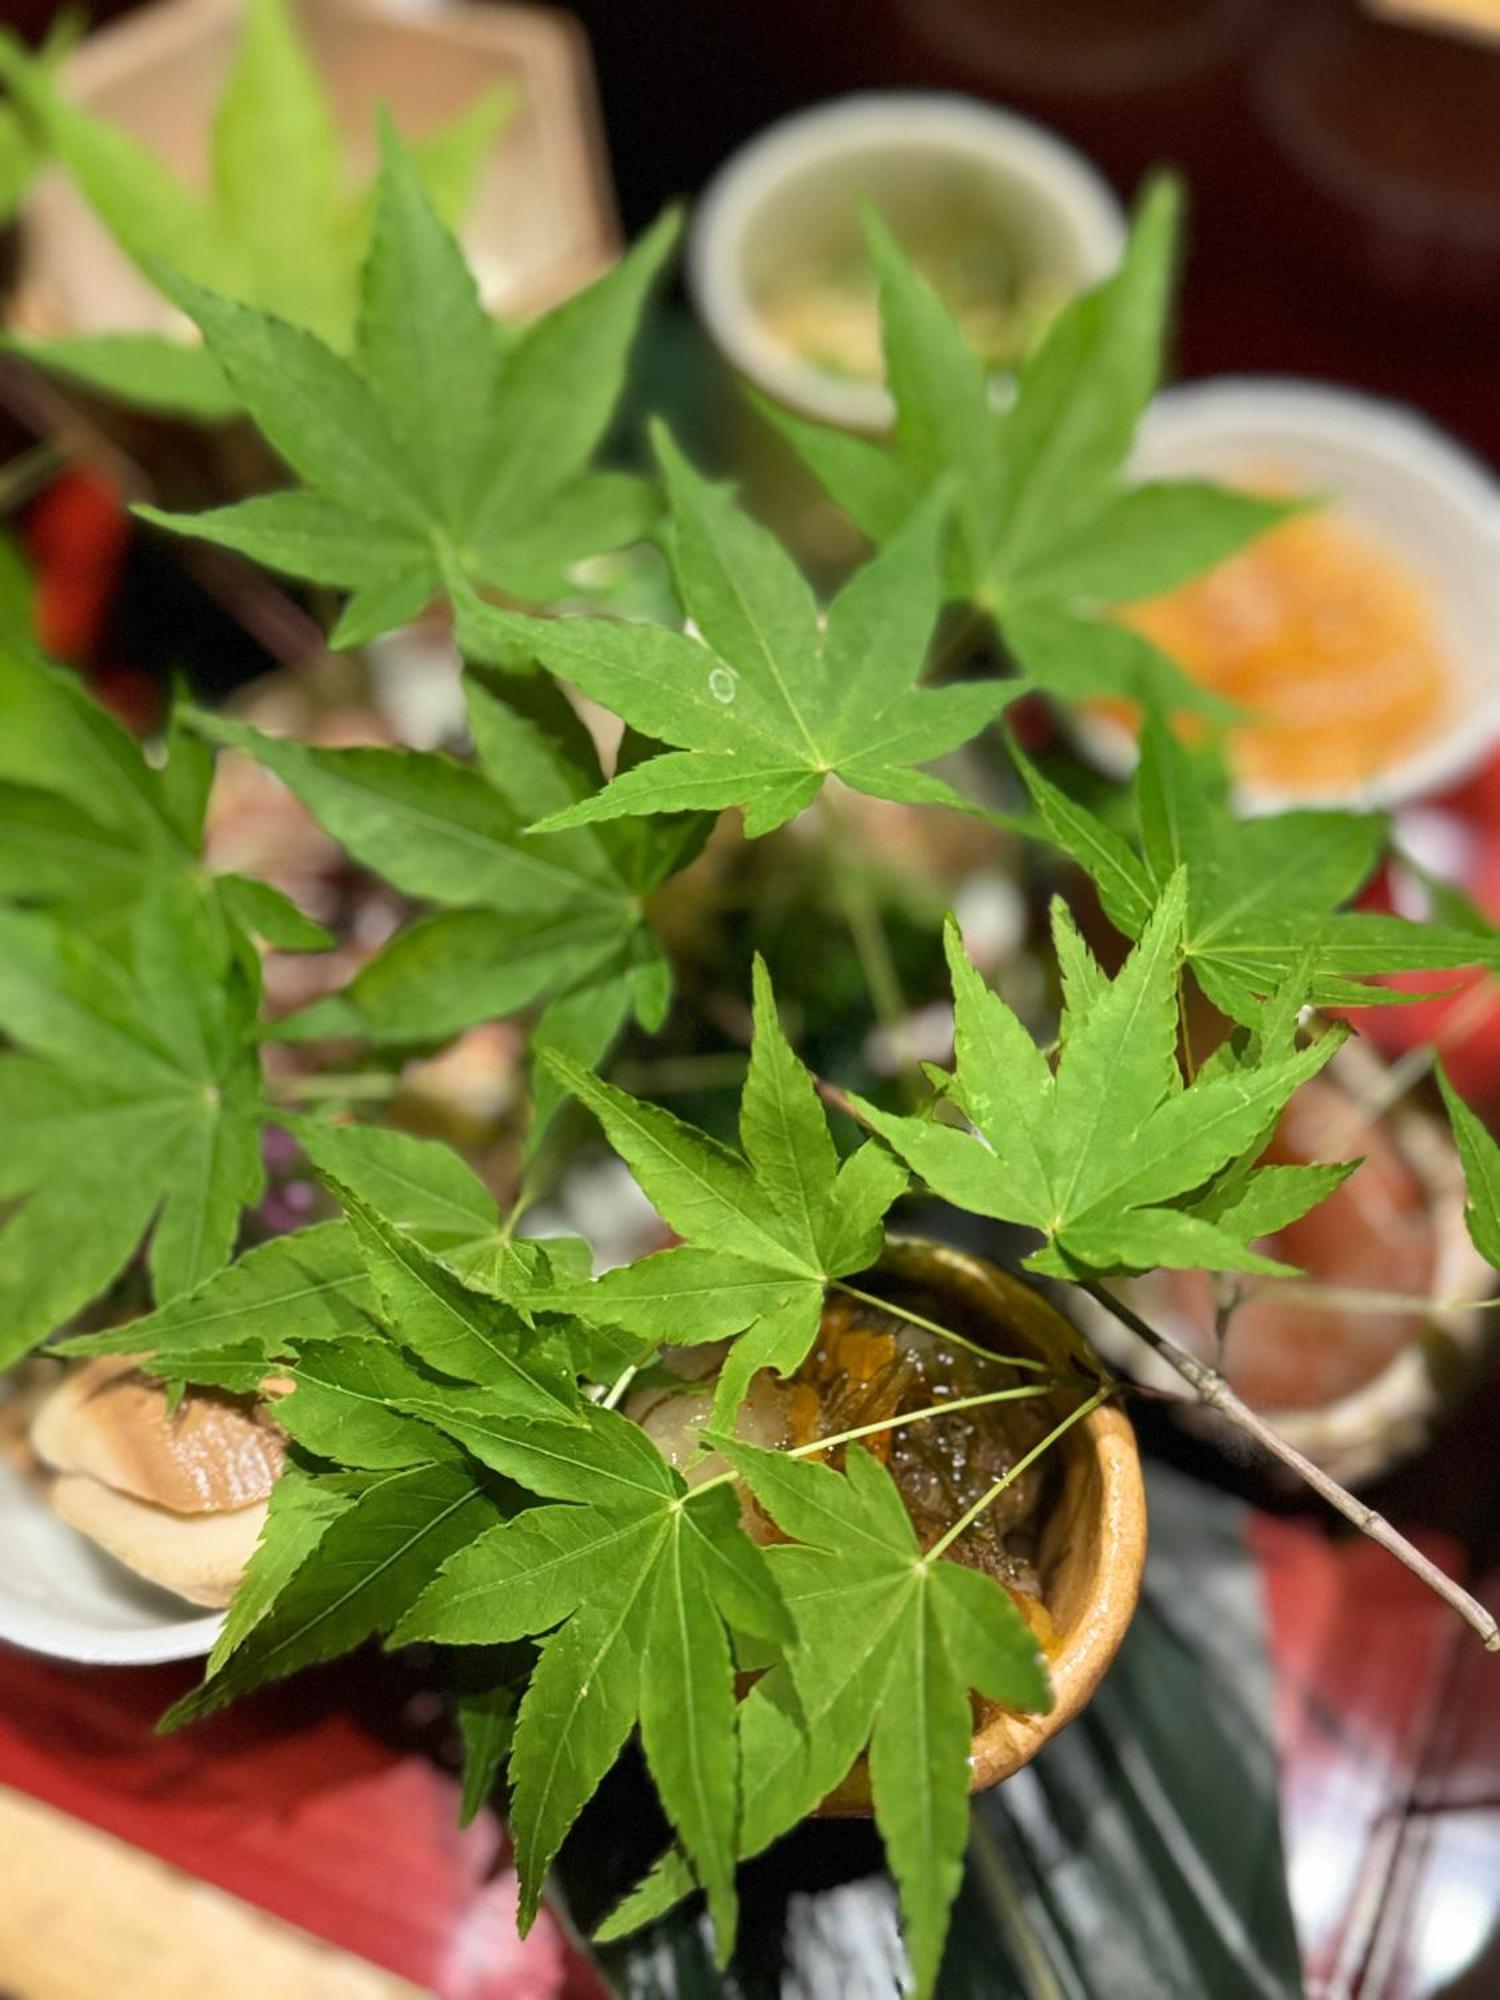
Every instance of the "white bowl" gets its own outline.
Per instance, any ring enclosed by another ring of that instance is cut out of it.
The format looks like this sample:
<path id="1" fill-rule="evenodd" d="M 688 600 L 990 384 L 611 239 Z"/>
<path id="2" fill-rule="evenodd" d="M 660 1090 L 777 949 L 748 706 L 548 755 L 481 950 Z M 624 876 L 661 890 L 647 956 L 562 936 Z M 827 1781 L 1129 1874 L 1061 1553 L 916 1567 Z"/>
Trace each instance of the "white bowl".
<path id="1" fill-rule="evenodd" d="M 0 1462 L 0 1636 L 1 1640 L 41 1654 L 88 1664 L 140 1665 L 205 1656 L 216 1641 L 223 1622 L 221 1613 L 204 1611 L 134 1575 L 57 1517 L 31 1482 L 9 1464 Z"/>
<path id="2" fill-rule="evenodd" d="M 1328 499 L 1337 518 L 1394 551 L 1428 589 L 1452 674 L 1450 712 L 1412 753 L 1355 787 L 1312 795 L 1246 782 L 1237 787 L 1237 799 L 1248 813 L 1296 805 L 1390 807 L 1449 786 L 1482 761 L 1500 741 L 1500 483 L 1455 441 L 1413 410 L 1356 392 L 1287 378 L 1219 378 L 1170 390 L 1155 401 L 1142 426 L 1130 470 L 1137 478 L 1207 477 L 1235 485 L 1264 468 Z M 1135 762 L 1135 740 L 1125 729 L 1096 717 L 1081 716 L 1076 723 L 1085 748 L 1105 767 L 1123 776 Z"/>
<path id="3" fill-rule="evenodd" d="M 1025 118 L 966 97 L 945 94 L 873 93 L 844 97 L 781 120 L 733 155 L 714 179 L 699 205 L 688 251 L 687 274 L 694 301 L 714 341 L 735 367 L 773 398 L 805 414 L 845 428 L 875 432 L 889 427 L 894 415 L 890 394 L 879 384 L 845 380 L 798 356 L 767 329 L 758 301 L 758 290 L 779 259 L 838 240 L 857 241 L 866 202 L 884 214 L 901 237 L 903 218 L 952 187 L 955 175 L 971 176 L 974 205 L 1005 219 L 1009 229 L 1068 294 L 1086 288 L 1115 268 L 1124 246 L 1125 222 L 1115 195 L 1087 160 L 1062 141 Z"/>

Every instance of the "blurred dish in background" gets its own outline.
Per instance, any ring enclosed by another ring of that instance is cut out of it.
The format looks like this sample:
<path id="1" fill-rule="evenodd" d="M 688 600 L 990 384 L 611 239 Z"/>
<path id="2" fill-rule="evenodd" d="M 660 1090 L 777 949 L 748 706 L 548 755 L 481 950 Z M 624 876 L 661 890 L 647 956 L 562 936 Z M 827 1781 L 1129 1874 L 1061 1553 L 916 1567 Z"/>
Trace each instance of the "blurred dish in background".
<path id="1" fill-rule="evenodd" d="M 435 5 L 399 12 L 362 0 L 305 0 L 293 9 L 349 145 L 350 165 L 364 175 L 373 169 L 376 110 L 387 107 L 402 130 L 419 136 L 499 85 L 517 90 L 517 108 L 486 162 L 463 238 L 491 306 L 531 313 L 578 288 L 611 261 L 618 244 L 586 41 L 568 16 L 544 10 Z M 211 115 L 238 39 L 243 9 L 238 0 L 161 0 L 88 37 L 64 65 L 61 82 L 71 101 L 149 147 L 178 174 L 201 186 L 206 177 Z M 52 172 L 39 181 L 23 211 L 21 268 L 9 324 L 37 335 L 180 330 L 180 318 L 109 236 L 68 177 Z"/>
<path id="2" fill-rule="evenodd" d="M 1268 187 L 1267 230 L 1290 245 L 1319 282 L 1301 289 L 1309 304 L 1343 314 L 1354 290 L 1422 323 L 1445 321 L 1488 342 L 1500 289 L 1500 19 L 1491 8 L 1488 30 L 1481 34 L 1479 7 L 1437 0 L 1397 8 L 1350 5 L 1347 0 L 1305 0 L 1279 10 L 1276 32 L 1256 57 L 1250 101 L 1285 170 Z"/>
<path id="3" fill-rule="evenodd" d="M 1289 381 L 1226 378 L 1171 391 L 1155 403 L 1142 429 L 1133 471 L 1141 478 L 1210 478 L 1245 487 L 1305 493 L 1326 506 L 1284 525 L 1203 578 L 1164 597 L 1120 608 L 1120 617 L 1150 637 L 1191 675 L 1260 718 L 1229 732 L 1230 765 L 1247 810 L 1268 810 L 1295 803 L 1391 806 L 1455 781 L 1500 742 L 1500 487 L 1474 459 L 1412 412 L 1343 390 Z M 1121 719 L 1100 709 L 1080 724 L 1086 744 L 1108 767 L 1123 771 L 1133 760 L 1133 745 Z"/>
<path id="4" fill-rule="evenodd" d="M 1082 156 L 1042 128 L 1014 114 L 960 96 L 889 93 L 842 98 L 779 122 L 734 155 L 711 184 L 697 212 L 687 270 L 696 305 L 713 339 L 732 364 L 766 393 L 806 414 L 851 429 L 874 431 L 889 427 L 894 410 L 883 384 L 876 285 L 863 235 L 866 209 L 878 211 L 964 324 L 970 338 L 998 372 L 1013 369 L 1063 302 L 1113 269 L 1123 244 L 1123 218 L 1112 192 Z"/>
<path id="5" fill-rule="evenodd" d="M 1162 596 L 1123 607 L 1118 616 L 1204 684 L 1258 719 L 1233 732 L 1233 766 L 1249 786 L 1312 796 L 1358 790 L 1440 730 L 1453 698 L 1447 658 L 1429 589 L 1393 549 L 1320 510 L 1286 522 L 1199 579 Z M 1269 466 L 1246 483 L 1280 486 Z"/>
<path id="6" fill-rule="evenodd" d="M 1077 96 L 1107 96 L 1195 77 L 1244 45 L 1263 12 L 1258 0 L 1112 0 L 1104 7 L 1095 0 L 899 0 L 899 9 L 923 39 L 955 62 L 967 63 L 999 84 Z"/>

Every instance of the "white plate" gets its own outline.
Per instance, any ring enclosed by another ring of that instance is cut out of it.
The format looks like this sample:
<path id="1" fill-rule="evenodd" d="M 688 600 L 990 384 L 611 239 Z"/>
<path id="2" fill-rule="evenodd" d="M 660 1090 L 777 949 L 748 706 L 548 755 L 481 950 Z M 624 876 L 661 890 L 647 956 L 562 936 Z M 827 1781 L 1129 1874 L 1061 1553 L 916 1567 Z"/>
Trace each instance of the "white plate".
<path id="1" fill-rule="evenodd" d="M 13 1467 L 0 1461 L 0 1640 L 58 1658 L 90 1664 L 137 1665 L 200 1657 L 210 1652 L 223 1623 L 221 1613 L 207 1612 L 138 1578 L 58 1518 L 35 1487 Z"/>
<path id="2" fill-rule="evenodd" d="M 1276 810 L 1291 805 L 1390 807 L 1445 788 L 1466 775 L 1500 743 L 1500 484 L 1482 464 L 1416 411 L 1350 390 L 1290 379 L 1225 377 L 1173 389 L 1156 399 L 1142 426 L 1131 468 L 1137 479 L 1204 477 L 1235 485 L 1263 470 L 1327 498 L 1336 517 L 1398 554 L 1430 594 L 1455 683 L 1450 714 L 1437 731 L 1411 754 L 1355 788 L 1311 797 L 1262 785 L 1240 785 L 1236 796 L 1249 813 Z M 1076 730 L 1088 753 L 1117 776 L 1128 772 L 1137 756 L 1134 738 L 1116 725 L 1079 715 Z"/>

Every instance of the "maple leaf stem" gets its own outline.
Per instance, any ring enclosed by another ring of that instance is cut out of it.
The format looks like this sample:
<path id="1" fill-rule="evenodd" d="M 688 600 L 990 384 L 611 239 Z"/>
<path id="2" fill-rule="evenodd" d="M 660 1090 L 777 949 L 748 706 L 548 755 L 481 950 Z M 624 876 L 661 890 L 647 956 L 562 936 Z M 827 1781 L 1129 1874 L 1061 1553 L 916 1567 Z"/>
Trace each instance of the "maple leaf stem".
<path id="1" fill-rule="evenodd" d="M 973 1525 L 1020 1476 L 1075 1425 L 1087 1417 L 1114 1393 L 1116 1384 L 1108 1383 L 1102 1385 L 1090 1396 L 1063 1417 L 1042 1439 L 1011 1466 L 926 1552 L 927 1561 L 938 1559 Z"/>
<path id="2" fill-rule="evenodd" d="M 389 1099 L 401 1089 L 400 1076 L 379 1072 L 340 1073 L 317 1072 L 300 1075 L 288 1075 L 275 1078 L 272 1087 L 278 1095 L 290 1101 L 325 1098 L 350 1101 L 365 1100 L 377 1101 Z"/>
<path id="3" fill-rule="evenodd" d="M 36 445 L 13 457 L 0 473 L 0 513 L 9 514 L 16 511 L 45 486 L 64 462 L 65 455 L 57 445 L 49 442 Z"/>
<path id="4" fill-rule="evenodd" d="M 1076 1378 L 1057 1376 L 1041 1382 L 981 1393 L 873 1421 L 789 1450 L 786 1455 L 795 1458 L 807 1457 L 923 1420 L 1004 1402 L 1031 1399 L 1052 1394 L 1057 1389 L 1076 1385 Z"/>
<path id="5" fill-rule="evenodd" d="M 1180 964 L 1177 975 L 1177 996 L 1183 1066 L 1188 1086 L 1192 1085 L 1196 1077 L 1196 1069 L 1191 1039 L 1185 970 Z"/>
<path id="6" fill-rule="evenodd" d="M 929 1333 L 945 1342 L 965 1349 L 988 1360 L 1029 1372 L 1044 1374 L 1049 1372 L 1049 1364 L 1035 1357 L 998 1354 L 992 1349 L 970 1339 L 913 1310 L 862 1290 L 842 1280 L 831 1280 L 831 1288 L 890 1316 Z"/>
<path id="7" fill-rule="evenodd" d="M 1202 1402 L 1293 1470 L 1338 1512 L 1410 1570 L 1464 1619 L 1492 1651 L 1500 1651 L 1500 1629 L 1494 1617 L 1474 1598 L 1395 1529 L 1380 1513 L 1355 1497 L 1286 1440 L 1243 1401 L 1217 1371 L 1144 1320 L 1130 1306 L 1099 1284 L 1080 1280 L 1080 1287 L 1142 1340 L 1187 1382 Z"/>
<path id="8" fill-rule="evenodd" d="M 600 1399 L 599 1407 L 612 1410 L 616 1408 L 639 1372 L 639 1364 L 632 1364 L 623 1370 L 609 1389 Z"/>
<path id="9" fill-rule="evenodd" d="M 986 1392 L 894 1414 L 784 1450 L 783 1456 L 798 1460 L 826 1453 L 852 1442 L 890 1432 L 924 1420 L 1011 1401 L 1035 1399 L 1064 1388 L 1087 1386 L 1082 1378 L 1058 1375 L 1037 1383 Z M 719 1486 L 737 1483 L 742 1476 L 736 1469 L 717 1474 L 692 1489 L 696 1497 Z"/>
<path id="10" fill-rule="evenodd" d="M 917 1058 L 911 1047 L 907 1023 L 908 1007 L 876 900 L 871 893 L 860 858 L 851 851 L 837 809 L 823 792 L 816 803 L 825 833 L 825 847 L 831 880 L 880 1025 L 885 1032 L 901 1069 L 900 1085 L 910 1104 L 916 1101 Z"/>
<path id="11" fill-rule="evenodd" d="M 498 1234 L 500 1245 L 508 1246 L 513 1242 L 520 1221 L 542 1196 L 544 1192 L 543 1178 L 537 1167 L 537 1163 L 534 1158 L 526 1167 L 516 1188 L 511 1206 Z"/>

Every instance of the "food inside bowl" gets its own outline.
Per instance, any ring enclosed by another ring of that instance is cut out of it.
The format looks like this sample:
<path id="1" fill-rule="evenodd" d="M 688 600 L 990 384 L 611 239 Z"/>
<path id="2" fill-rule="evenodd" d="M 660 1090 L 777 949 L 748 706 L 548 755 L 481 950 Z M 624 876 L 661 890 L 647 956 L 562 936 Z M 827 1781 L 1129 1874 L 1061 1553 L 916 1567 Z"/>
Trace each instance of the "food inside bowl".
<path id="1" fill-rule="evenodd" d="M 1016 1470 L 1057 1419 L 1051 1398 L 1040 1393 L 879 1429 L 881 1422 L 988 1393 L 1036 1386 L 1036 1377 L 937 1336 L 888 1311 L 836 1294 L 824 1309 L 818 1344 L 788 1383 L 765 1371 L 755 1377 L 739 1418 L 740 1435 L 766 1448 L 793 1449 L 874 1426 L 860 1440 L 890 1471 L 922 1546 L 930 1547 L 1004 1477 L 1012 1481 L 947 1551 L 955 1559 L 989 1572 L 1017 1598 L 1044 1642 L 1050 1636 L 1037 1560 L 1038 1533 L 1056 1463 L 1046 1458 Z M 694 1483 L 723 1469 L 719 1458 L 699 1456 L 699 1439 L 712 1407 L 711 1380 L 688 1376 L 682 1384 L 644 1390 L 626 1407 L 668 1457 Z M 764 1517 L 752 1511 L 747 1525 L 762 1540 L 776 1533 Z M 680 1357 L 676 1365 L 689 1371 L 703 1358 L 700 1351 Z"/>
<path id="2" fill-rule="evenodd" d="M 1334 513 L 1317 511 L 1285 522 L 1201 578 L 1164 595 L 1120 608 L 1118 618 L 1150 640 L 1192 678 L 1254 717 L 1230 732 L 1230 757 L 1237 777 L 1255 786 L 1308 798 L 1346 794 L 1406 760 L 1434 740 L 1451 714 L 1455 696 L 1452 668 L 1429 584 L 1398 551 Z"/>
<path id="3" fill-rule="evenodd" d="M 959 322 L 967 338 L 990 370 L 1013 371 L 1033 348 L 1069 294 L 1056 273 L 1037 269 L 1001 237 L 991 234 L 950 233 L 943 238 L 909 245 L 915 264 Z M 801 360 L 841 379 L 877 384 L 885 378 L 876 274 L 867 252 L 861 247 L 840 258 L 793 260 L 767 287 L 759 305 L 763 324 L 770 337 Z"/>

